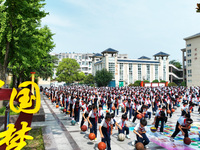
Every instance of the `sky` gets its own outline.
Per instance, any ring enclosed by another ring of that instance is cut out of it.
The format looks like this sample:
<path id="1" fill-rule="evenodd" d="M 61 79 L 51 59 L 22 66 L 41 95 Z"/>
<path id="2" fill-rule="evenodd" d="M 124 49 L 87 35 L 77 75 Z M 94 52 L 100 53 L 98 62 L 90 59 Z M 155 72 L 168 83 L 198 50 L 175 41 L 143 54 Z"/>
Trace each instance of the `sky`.
<path id="1" fill-rule="evenodd" d="M 161 51 L 170 54 L 169 60 L 173 60 L 182 61 L 182 54 L 180 49 L 185 48 L 185 41 L 182 39 L 200 32 L 200 13 L 196 13 L 196 5 L 200 0 L 153 0 L 46 0 L 44 10 L 50 14 L 42 20 L 42 25 L 47 25 L 55 35 L 53 38 L 56 45 L 52 53 L 78 52 L 83 53 L 99 53 L 108 48 L 112 48 L 119 51 L 120 54 L 128 54 L 128 57 L 132 59 L 136 59 L 144 55 L 153 59 L 153 55 Z"/>

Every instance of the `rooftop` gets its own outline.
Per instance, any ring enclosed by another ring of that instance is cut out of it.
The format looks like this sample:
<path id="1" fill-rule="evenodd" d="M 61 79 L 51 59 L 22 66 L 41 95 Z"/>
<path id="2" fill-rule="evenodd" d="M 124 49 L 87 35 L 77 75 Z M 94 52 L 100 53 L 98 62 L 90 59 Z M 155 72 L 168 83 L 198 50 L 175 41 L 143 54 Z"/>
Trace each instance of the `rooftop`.
<path id="1" fill-rule="evenodd" d="M 111 48 L 109 48 L 105 50 L 101 53 L 103 54 L 104 53 L 118 53 L 118 51 Z"/>
<path id="2" fill-rule="evenodd" d="M 145 59 L 150 60 L 150 58 L 145 56 L 141 56 L 141 57 L 137 59 Z"/>
<path id="3" fill-rule="evenodd" d="M 162 52 L 160 52 L 154 55 L 152 56 L 169 56 L 169 54 Z"/>
<path id="4" fill-rule="evenodd" d="M 200 37 L 200 33 L 196 33 L 198 34 L 195 34 L 191 36 L 184 38 L 184 40 L 188 40 L 196 37 Z"/>
<path id="5" fill-rule="evenodd" d="M 90 57 L 102 57 L 102 54 L 98 53 L 97 53 L 92 56 Z"/>

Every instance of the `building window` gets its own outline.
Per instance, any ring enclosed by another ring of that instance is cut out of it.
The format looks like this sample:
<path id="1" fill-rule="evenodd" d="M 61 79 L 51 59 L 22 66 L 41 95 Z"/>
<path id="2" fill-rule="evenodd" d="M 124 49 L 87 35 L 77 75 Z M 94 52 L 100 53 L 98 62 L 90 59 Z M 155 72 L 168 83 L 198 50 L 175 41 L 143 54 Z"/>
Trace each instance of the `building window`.
<path id="1" fill-rule="evenodd" d="M 192 83 L 192 80 L 188 80 L 188 83 Z"/>
<path id="2" fill-rule="evenodd" d="M 187 59 L 187 65 L 190 66 L 191 66 L 191 62 L 192 62 L 190 58 L 188 61 Z"/>
<path id="3" fill-rule="evenodd" d="M 74 58 L 77 60 L 77 57 L 76 54 Z"/>
<path id="4" fill-rule="evenodd" d="M 188 70 L 188 77 L 192 77 L 192 70 Z"/>
<path id="5" fill-rule="evenodd" d="M 190 47 L 191 45 L 192 44 L 187 44 L 187 47 Z"/>
<path id="6" fill-rule="evenodd" d="M 156 63 L 155 68 L 155 80 L 158 80 L 158 65 Z"/>
<path id="7" fill-rule="evenodd" d="M 150 65 L 148 63 L 146 66 L 146 71 L 147 69 L 146 74 L 146 78 L 149 82 L 150 80 Z"/>
<path id="8" fill-rule="evenodd" d="M 79 60 L 81 60 L 81 56 L 79 56 Z"/>
<path id="9" fill-rule="evenodd" d="M 115 63 L 110 63 L 109 61 L 109 71 L 113 74 L 113 78 L 115 78 Z"/>
<path id="10" fill-rule="evenodd" d="M 191 49 L 188 49 L 187 52 L 187 57 L 190 57 L 191 55 Z"/>
<path id="11" fill-rule="evenodd" d="M 138 64 L 138 80 L 142 80 L 142 76 L 141 75 L 142 73 L 141 68 L 141 64 Z"/>
<path id="12" fill-rule="evenodd" d="M 166 80 L 166 61 L 164 59 L 163 64 L 163 80 L 167 81 Z"/>
<path id="13" fill-rule="evenodd" d="M 133 68 L 132 64 L 129 64 L 129 83 L 133 83 Z"/>
<path id="14" fill-rule="evenodd" d="M 120 76 L 119 80 L 123 80 L 123 65 L 124 64 L 120 63 Z"/>

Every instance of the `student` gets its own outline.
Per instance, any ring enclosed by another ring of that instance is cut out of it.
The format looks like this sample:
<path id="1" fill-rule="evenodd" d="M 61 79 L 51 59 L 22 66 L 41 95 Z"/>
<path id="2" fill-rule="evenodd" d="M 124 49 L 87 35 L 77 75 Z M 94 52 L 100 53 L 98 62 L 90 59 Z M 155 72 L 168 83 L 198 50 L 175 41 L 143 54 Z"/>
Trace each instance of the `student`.
<path id="1" fill-rule="evenodd" d="M 176 127 L 174 132 L 170 138 L 171 141 L 174 142 L 174 139 L 179 132 L 181 131 L 184 136 L 184 137 L 188 137 L 189 136 L 188 134 L 188 130 L 192 127 L 190 126 L 193 122 L 193 120 L 189 118 L 189 114 L 185 114 L 185 115 L 180 117 L 177 122 Z"/>
<path id="2" fill-rule="evenodd" d="M 98 118 L 98 123 L 102 123 L 101 122 L 104 117 L 104 113 L 102 107 L 102 105 L 99 105 Z"/>
<path id="3" fill-rule="evenodd" d="M 142 116 L 144 112 L 145 114 L 145 111 L 147 107 L 148 106 L 143 105 L 143 106 L 138 103 L 136 106 L 136 109 L 133 120 L 131 121 L 134 123 L 136 119 L 138 114 L 142 114 Z"/>
<path id="4" fill-rule="evenodd" d="M 115 118 L 115 114 L 113 113 L 111 113 L 111 118 L 113 123 L 113 127 L 115 127 L 116 122 Z"/>
<path id="5" fill-rule="evenodd" d="M 90 133 L 94 133 L 96 137 L 95 140 L 96 142 L 97 140 L 97 126 L 98 118 L 98 114 L 97 110 L 98 110 L 96 105 L 92 105 L 92 112 L 91 110 L 88 116 L 87 121 L 89 122 L 90 126 Z"/>
<path id="6" fill-rule="evenodd" d="M 139 122 L 135 127 L 133 132 L 136 134 L 137 141 L 133 142 L 132 143 L 133 146 L 138 142 L 144 143 L 142 144 L 146 147 L 144 148 L 148 148 L 147 146 L 149 143 L 150 142 L 147 136 L 146 135 L 147 127 L 146 129 L 147 122 L 144 118 L 140 120 L 140 124 Z"/>
<path id="7" fill-rule="evenodd" d="M 75 120 L 77 124 L 79 124 L 80 110 L 80 109 L 82 106 L 81 101 L 80 103 L 78 99 L 74 104 L 73 107 L 72 111 L 73 111 L 74 120 Z"/>
<path id="8" fill-rule="evenodd" d="M 82 119 L 80 127 L 82 127 L 82 126 L 86 120 L 86 118 L 87 118 L 89 114 L 92 109 L 92 108 L 91 104 L 89 107 L 88 105 L 88 108 L 84 110 L 83 114 L 82 115 Z M 88 122 L 88 124 L 89 124 L 89 123 Z M 89 125 L 88 126 L 89 128 Z"/>
<path id="9" fill-rule="evenodd" d="M 183 102 L 183 106 L 181 108 L 181 116 L 184 116 L 185 114 L 186 112 L 187 114 L 189 109 L 188 102 L 189 101 L 185 100 Z"/>
<path id="10" fill-rule="evenodd" d="M 129 119 L 131 122 L 132 113 L 132 109 L 133 103 L 130 98 L 129 100 L 128 98 L 128 102 L 126 102 L 125 113 L 126 114 L 128 114 L 129 111 Z"/>
<path id="11" fill-rule="evenodd" d="M 102 139 L 101 141 L 105 143 L 107 143 L 107 150 L 111 150 L 111 146 L 110 142 L 111 138 L 110 140 L 110 135 L 112 135 L 112 128 L 113 124 L 110 113 L 107 113 L 105 119 L 103 119 L 100 126 L 99 127 L 100 134 Z"/>
<path id="12" fill-rule="evenodd" d="M 117 96 L 114 101 L 115 110 L 114 111 L 114 116 L 116 111 L 117 113 L 117 117 L 119 114 L 119 98 Z"/>
<path id="13" fill-rule="evenodd" d="M 127 125 L 127 121 L 126 123 L 127 117 L 127 115 L 125 114 L 123 114 L 121 120 L 117 123 L 116 124 L 117 128 L 118 126 L 118 134 L 123 133 L 123 135 L 126 130 L 126 136 L 129 140 L 130 139 L 129 134 L 129 127 Z"/>
<path id="14" fill-rule="evenodd" d="M 156 113 L 153 124 L 155 124 L 155 128 L 157 129 L 159 124 L 159 121 L 161 121 L 160 134 L 163 135 L 164 122 L 166 122 L 166 115 L 165 110 L 166 112 L 166 107 L 164 106 L 163 105 L 162 110 L 160 110 Z"/>

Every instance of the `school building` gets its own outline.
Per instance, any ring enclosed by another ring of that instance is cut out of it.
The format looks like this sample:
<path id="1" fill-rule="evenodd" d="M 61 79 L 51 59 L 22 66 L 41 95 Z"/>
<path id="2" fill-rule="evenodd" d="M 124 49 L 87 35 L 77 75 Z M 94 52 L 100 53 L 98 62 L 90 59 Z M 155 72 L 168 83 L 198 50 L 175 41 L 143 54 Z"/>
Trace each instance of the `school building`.
<path id="1" fill-rule="evenodd" d="M 182 54 L 182 61 L 183 59 L 182 65 L 184 69 L 183 68 L 184 81 L 186 81 L 188 87 L 189 86 L 200 86 L 200 51 L 200 33 L 197 33 L 197 34 L 184 38 L 184 39 L 186 43 L 186 48 L 182 49 L 181 48 Z"/>
<path id="2" fill-rule="evenodd" d="M 92 59 L 92 74 L 95 75 L 97 70 L 101 70 L 104 68 L 111 72 L 112 72 L 114 78 L 113 79 L 110 84 L 110 86 L 120 86 L 118 87 L 130 85 L 128 84 L 133 83 L 137 80 L 147 80 L 151 82 L 154 80 L 158 80 L 159 81 L 164 80 L 168 82 L 169 82 L 169 59 L 168 61 L 169 54 L 162 52 L 160 52 L 154 55 L 154 61 L 149 58 L 145 56 L 143 56 L 137 59 L 122 58 L 118 57 L 118 51 L 111 48 L 109 48 L 100 53 L 95 54 L 91 57 Z"/>

